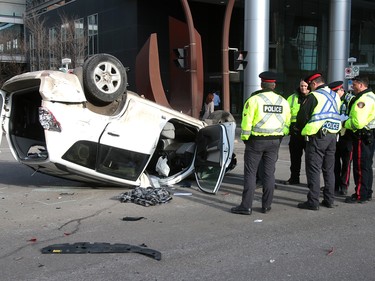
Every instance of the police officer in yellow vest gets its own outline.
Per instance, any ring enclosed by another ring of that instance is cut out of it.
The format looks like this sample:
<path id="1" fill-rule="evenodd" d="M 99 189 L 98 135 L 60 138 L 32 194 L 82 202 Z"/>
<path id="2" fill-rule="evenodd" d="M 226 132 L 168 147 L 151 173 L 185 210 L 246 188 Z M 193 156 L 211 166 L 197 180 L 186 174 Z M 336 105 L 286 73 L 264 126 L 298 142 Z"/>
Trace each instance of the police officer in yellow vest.
<path id="1" fill-rule="evenodd" d="M 301 160 L 305 146 L 305 140 L 303 136 L 301 136 L 301 131 L 297 129 L 296 123 L 297 115 L 301 105 L 305 100 L 310 91 L 308 89 L 308 84 L 303 80 L 301 80 L 297 89 L 293 94 L 289 96 L 287 100 L 290 106 L 291 110 L 291 118 L 289 146 L 290 160 L 291 164 L 290 169 L 291 174 L 289 179 L 285 183 L 286 185 L 293 184 L 300 184 L 300 178 Z"/>
<path id="2" fill-rule="evenodd" d="M 323 172 L 324 184 L 322 205 L 328 208 L 333 208 L 335 182 L 334 175 L 334 169 L 337 134 L 341 128 L 341 121 L 339 112 L 340 100 L 338 94 L 330 89 L 325 83 L 324 79 L 320 73 L 316 73 L 304 79 L 309 85 L 310 92 L 300 110 L 297 116 L 297 127 L 302 130 L 301 134 L 306 137 L 306 144 L 305 157 L 307 182 L 309 190 L 307 197 L 307 202 L 299 203 L 297 208 L 313 210 L 319 210 L 320 182 L 320 173 Z"/>
<path id="3" fill-rule="evenodd" d="M 355 184 L 355 193 L 351 196 L 345 199 L 345 203 L 363 203 L 372 199 L 372 192 L 373 174 L 372 167 L 374 151 L 375 112 L 375 93 L 368 87 L 369 83 L 368 77 L 364 76 L 358 76 L 353 79 L 353 91 L 355 96 L 349 110 L 349 119 L 344 122 L 344 127 L 353 133 L 353 172 Z"/>
<path id="4" fill-rule="evenodd" d="M 244 159 L 244 187 L 241 204 L 231 209 L 231 213 L 250 215 L 252 211 L 253 198 L 256 187 L 256 174 L 260 161 L 263 160 L 263 182 L 262 213 L 270 212 L 275 183 L 275 165 L 278 158 L 278 153 L 281 141 L 283 136 L 289 134 L 290 116 L 290 108 L 288 102 L 281 96 L 274 91 L 276 84 L 276 74 L 272 72 L 267 71 L 260 74 L 261 82 L 261 90 L 254 92 L 245 103 L 242 114 L 241 133 L 241 138 L 246 145 Z"/>

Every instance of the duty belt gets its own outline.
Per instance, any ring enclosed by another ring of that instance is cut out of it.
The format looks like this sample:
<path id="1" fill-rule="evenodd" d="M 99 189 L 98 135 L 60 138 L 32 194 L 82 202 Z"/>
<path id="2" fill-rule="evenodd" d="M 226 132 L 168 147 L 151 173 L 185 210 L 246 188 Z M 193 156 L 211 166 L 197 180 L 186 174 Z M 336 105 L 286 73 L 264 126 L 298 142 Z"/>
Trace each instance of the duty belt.
<path id="1" fill-rule="evenodd" d="M 317 133 L 309 136 L 310 137 L 314 137 L 321 138 L 329 134 L 336 134 L 338 133 L 333 133 L 329 132 L 326 128 L 321 128 Z"/>

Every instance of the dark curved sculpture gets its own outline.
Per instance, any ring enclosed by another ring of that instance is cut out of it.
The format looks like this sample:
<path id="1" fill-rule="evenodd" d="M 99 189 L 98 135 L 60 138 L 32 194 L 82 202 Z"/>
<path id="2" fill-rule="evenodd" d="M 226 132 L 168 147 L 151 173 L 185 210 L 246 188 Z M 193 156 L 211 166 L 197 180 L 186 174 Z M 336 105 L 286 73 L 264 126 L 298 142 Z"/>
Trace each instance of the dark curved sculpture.
<path id="1" fill-rule="evenodd" d="M 136 83 L 137 93 L 140 95 L 144 95 L 144 97 L 166 107 L 171 107 L 166 97 L 164 89 L 162 83 L 160 73 L 159 60 L 157 38 L 157 34 L 151 34 L 148 40 L 138 54 L 136 58 Z"/>

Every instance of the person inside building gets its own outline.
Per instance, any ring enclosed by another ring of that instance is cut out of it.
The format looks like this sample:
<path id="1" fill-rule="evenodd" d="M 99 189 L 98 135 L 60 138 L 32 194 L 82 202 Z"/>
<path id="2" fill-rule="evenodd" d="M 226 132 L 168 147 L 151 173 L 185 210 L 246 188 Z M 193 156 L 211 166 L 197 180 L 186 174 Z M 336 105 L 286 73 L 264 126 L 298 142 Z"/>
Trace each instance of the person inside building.
<path id="1" fill-rule="evenodd" d="M 373 173 L 372 169 L 374 150 L 375 111 L 375 94 L 369 87 L 369 80 L 367 76 L 358 76 L 352 79 L 353 83 L 353 91 L 355 95 L 349 109 L 349 117 L 342 125 L 353 133 L 353 173 L 355 185 L 355 193 L 345 199 L 345 203 L 363 203 L 372 199 L 372 193 Z"/>
<path id="2" fill-rule="evenodd" d="M 290 138 L 289 143 L 290 160 L 291 162 L 290 170 L 291 174 L 289 179 L 285 183 L 286 185 L 299 184 L 300 182 L 301 159 L 305 148 L 305 140 L 303 136 L 301 136 L 301 131 L 297 129 L 296 123 L 297 115 L 301 105 L 305 100 L 309 92 L 308 88 L 308 84 L 302 79 L 299 84 L 299 86 L 293 94 L 289 96 L 287 100 L 290 106 L 291 112 Z"/>
<path id="3" fill-rule="evenodd" d="M 261 81 L 261 89 L 253 93 L 247 100 L 244 105 L 242 116 L 241 129 L 241 138 L 245 144 L 244 167 L 244 186 L 241 205 L 231 208 L 231 213 L 249 215 L 252 213 L 252 207 L 255 188 L 256 190 L 256 175 L 260 161 L 263 160 L 263 183 L 262 212 L 266 213 L 270 211 L 273 197 L 275 182 L 275 165 L 278 158 L 279 147 L 283 136 L 289 134 L 290 118 L 290 108 L 288 103 L 282 96 L 275 92 L 276 82 L 276 74 L 272 72 L 267 71 L 259 74 Z"/>
<path id="4" fill-rule="evenodd" d="M 348 191 L 351 170 L 352 156 L 352 137 L 350 131 L 342 128 L 339 135 L 339 139 L 336 145 L 335 162 L 335 194 L 346 195 Z M 334 81 L 328 85 L 331 90 L 336 92 L 339 96 L 341 101 L 340 111 L 340 115 L 349 116 L 349 111 L 348 111 L 350 102 L 354 96 L 353 94 L 345 92 L 343 85 L 343 81 Z"/>
<path id="5" fill-rule="evenodd" d="M 218 91 L 216 91 L 212 94 L 214 94 L 214 110 L 219 110 L 220 108 L 221 99 L 220 98 L 220 94 L 219 96 L 220 92 Z"/>
<path id="6" fill-rule="evenodd" d="M 307 201 L 297 204 L 298 208 L 312 210 L 319 210 L 320 184 L 320 173 L 323 172 L 324 184 L 322 205 L 328 208 L 333 208 L 335 180 L 333 176 L 334 168 L 337 134 L 341 128 L 341 121 L 339 112 L 340 100 L 339 96 L 327 86 L 321 73 L 315 73 L 304 79 L 309 86 L 310 93 L 301 107 L 297 115 L 297 128 L 301 130 L 301 135 L 305 136 L 306 144 L 305 155 L 307 183 L 309 190 L 307 197 Z"/>
<path id="7" fill-rule="evenodd" d="M 205 102 L 204 103 L 204 112 L 202 117 L 202 121 L 203 120 L 207 119 L 209 115 L 213 112 L 214 112 L 214 95 L 211 93 L 209 93 L 206 98 Z"/>

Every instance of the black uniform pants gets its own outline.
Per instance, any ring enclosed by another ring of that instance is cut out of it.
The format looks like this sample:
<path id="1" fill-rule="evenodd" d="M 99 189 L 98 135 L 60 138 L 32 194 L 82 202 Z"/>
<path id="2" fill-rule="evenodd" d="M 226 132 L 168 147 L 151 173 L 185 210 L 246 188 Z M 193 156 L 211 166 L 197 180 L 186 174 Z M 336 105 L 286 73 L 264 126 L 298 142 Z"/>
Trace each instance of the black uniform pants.
<path id="1" fill-rule="evenodd" d="M 305 159 L 306 165 L 306 174 L 309 191 L 307 197 L 308 203 L 313 206 L 319 206 L 320 186 L 320 173 L 323 172 L 324 185 L 323 198 L 327 201 L 332 204 L 334 200 L 334 189 L 335 185 L 334 170 L 336 143 L 337 141 L 336 134 L 328 134 L 324 136 L 309 136 L 309 139 L 306 143 Z"/>
<path id="2" fill-rule="evenodd" d="M 374 142 L 370 143 L 361 139 L 356 139 L 356 137 L 353 141 L 353 173 L 355 184 L 355 190 L 358 200 L 365 200 L 372 197 L 372 192 L 373 174 L 372 167 L 374 152 Z"/>
<path id="3" fill-rule="evenodd" d="M 299 135 L 291 135 L 290 138 L 289 145 L 290 159 L 291 163 L 290 170 L 291 174 L 290 179 L 293 181 L 299 181 L 300 176 L 301 164 L 301 160 L 306 144 L 304 137 Z"/>
<path id="4" fill-rule="evenodd" d="M 278 153 L 281 141 L 281 138 L 279 139 L 255 138 L 250 138 L 246 143 L 244 159 L 244 190 L 243 190 L 241 206 L 245 208 L 252 208 L 253 199 L 256 186 L 256 176 L 259 164 L 262 159 L 263 163 L 263 174 L 262 178 L 263 186 L 262 207 L 266 208 L 270 207 L 273 199 L 274 188 L 275 184 L 275 165 L 278 158 Z"/>
<path id="5" fill-rule="evenodd" d="M 353 144 L 352 140 L 347 137 L 342 137 L 344 138 L 340 138 L 336 145 L 335 162 L 335 191 L 347 191 L 348 189 L 350 178 L 351 167 L 353 152 Z"/>

